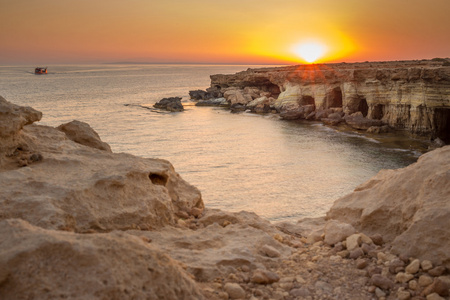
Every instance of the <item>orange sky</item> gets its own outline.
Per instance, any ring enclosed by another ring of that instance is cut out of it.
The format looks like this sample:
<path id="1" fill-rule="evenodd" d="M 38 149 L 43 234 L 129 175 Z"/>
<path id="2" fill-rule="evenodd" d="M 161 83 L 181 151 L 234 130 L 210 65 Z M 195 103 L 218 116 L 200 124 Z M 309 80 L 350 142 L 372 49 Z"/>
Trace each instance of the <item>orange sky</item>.
<path id="1" fill-rule="evenodd" d="M 164 0 L 0 0 L 0 65 L 19 64 L 86 63 L 128 61 L 145 62 L 234 63 L 250 64 L 255 63 L 298 63 L 303 61 L 293 51 L 294 45 L 309 41 L 316 41 L 326 46 L 327 51 L 321 61 L 348 61 L 399 60 L 441 57 L 450 57 L 450 0 L 265 0 Z"/>

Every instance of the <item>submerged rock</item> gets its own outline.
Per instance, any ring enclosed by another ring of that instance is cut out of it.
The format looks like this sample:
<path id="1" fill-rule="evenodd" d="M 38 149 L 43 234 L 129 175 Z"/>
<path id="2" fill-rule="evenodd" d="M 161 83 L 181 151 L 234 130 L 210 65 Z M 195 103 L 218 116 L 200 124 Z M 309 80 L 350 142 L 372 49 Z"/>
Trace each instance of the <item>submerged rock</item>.
<path id="1" fill-rule="evenodd" d="M 163 109 L 173 112 L 180 112 L 184 110 L 184 108 L 181 102 L 182 97 L 172 97 L 168 98 L 164 98 L 162 99 L 158 102 L 154 104 L 155 109 L 156 108 Z"/>

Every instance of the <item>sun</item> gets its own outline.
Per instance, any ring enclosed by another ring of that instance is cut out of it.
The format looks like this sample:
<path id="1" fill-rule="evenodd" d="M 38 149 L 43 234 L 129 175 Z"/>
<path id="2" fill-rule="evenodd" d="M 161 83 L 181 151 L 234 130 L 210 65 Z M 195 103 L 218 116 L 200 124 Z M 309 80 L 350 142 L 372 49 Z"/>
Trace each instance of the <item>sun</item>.
<path id="1" fill-rule="evenodd" d="M 305 43 L 300 43 L 294 46 L 293 48 L 293 52 L 302 58 L 308 63 L 312 63 L 316 61 L 320 58 L 323 57 L 326 52 L 326 48 L 323 44 L 316 42 L 303 42 Z"/>

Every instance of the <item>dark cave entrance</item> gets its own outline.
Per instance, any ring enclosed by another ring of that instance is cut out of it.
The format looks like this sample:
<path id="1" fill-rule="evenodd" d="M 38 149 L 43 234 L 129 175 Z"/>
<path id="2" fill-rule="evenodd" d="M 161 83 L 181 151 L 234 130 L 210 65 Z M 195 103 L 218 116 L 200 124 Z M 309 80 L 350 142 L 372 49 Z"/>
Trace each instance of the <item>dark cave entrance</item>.
<path id="1" fill-rule="evenodd" d="M 342 107 L 343 104 L 342 99 L 342 92 L 340 88 L 341 87 L 335 87 L 334 89 L 327 94 L 325 104 L 325 109 L 334 107 L 332 108 Z"/>
<path id="2" fill-rule="evenodd" d="M 299 104 L 303 106 L 304 105 L 315 105 L 315 99 L 311 96 L 309 96 L 305 95 L 301 97 Z"/>
<path id="3" fill-rule="evenodd" d="M 357 108 L 357 111 L 360 111 L 364 117 L 367 117 L 368 113 L 368 107 L 369 109 L 367 102 L 365 98 L 360 98 L 359 101 Z"/>
<path id="4" fill-rule="evenodd" d="M 436 137 L 440 138 L 442 140 L 447 144 L 449 144 L 450 142 L 450 108 L 436 108 L 435 111 L 435 123 Z"/>
<path id="5" fill-rule="evenodd" d="M 379 104 L 378 104 L 374 106 L 372 110 L 372 118 L 374 119 L 381 120 L 383 118 L 385 109 L 385 105 Z"/>

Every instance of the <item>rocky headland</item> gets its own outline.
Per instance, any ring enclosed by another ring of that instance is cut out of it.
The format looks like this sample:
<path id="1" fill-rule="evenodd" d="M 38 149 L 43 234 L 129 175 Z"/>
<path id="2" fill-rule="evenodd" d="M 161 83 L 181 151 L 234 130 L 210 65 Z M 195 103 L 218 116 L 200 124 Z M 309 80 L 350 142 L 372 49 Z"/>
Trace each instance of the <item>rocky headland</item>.
<path id="1" fill-rule="evenodd" d="M 414 164 L 404 169 L 383 171 L 348 195 L 337 200 L 324 218 L 300 220 L 296 223 L 272 224 L 250 212 L 232 213 L 205 208 L 200 191 L 182 179 L 169 162 L 159 159 L 147 159 L 121 153 L 113 153 L 88 124 L 74 121 L 55 128 L 33 124 L 41 119 L 42 113 L 28 107 L 17 106 L 0 97 L 0 299 L 287 299 L 450 299 L 450 145 L 425 154 Z"/>
<path id="2" fill-rule="evenodd" d="M 317 120 L 330 125 L 346 124 L 358 130 L 380 133 L 392 130 L 403 130 L 435 140 L 441 144 L 450 142 L 450 59 L 434 59 L 433 60 L 351 63 L 323 64 L 304 65 L 272 68 L 251 69 L 230 75 L 211 75 L 211 87 L 204 91 L 194 91 L 190 93 L 191 98 L 200 102 L 223 97 L 234 112 L 247 110 L 258 113 L 279 113 L 282 118 L 290 120 L 298 119 Z"/>

